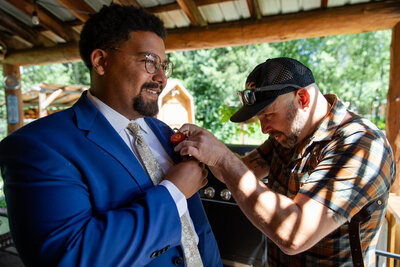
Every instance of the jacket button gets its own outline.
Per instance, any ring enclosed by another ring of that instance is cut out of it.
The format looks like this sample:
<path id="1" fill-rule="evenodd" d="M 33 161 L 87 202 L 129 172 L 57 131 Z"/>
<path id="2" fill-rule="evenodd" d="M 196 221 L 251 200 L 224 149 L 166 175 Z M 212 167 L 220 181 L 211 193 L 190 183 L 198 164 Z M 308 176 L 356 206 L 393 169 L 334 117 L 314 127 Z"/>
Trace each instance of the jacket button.
<path id="1" fill-rule="evenodd" d="M 181 257 L 176 257 L 173 259 L 173 263 L 176 265 L 182 265 L 183 263 L 183 258 Z"/>

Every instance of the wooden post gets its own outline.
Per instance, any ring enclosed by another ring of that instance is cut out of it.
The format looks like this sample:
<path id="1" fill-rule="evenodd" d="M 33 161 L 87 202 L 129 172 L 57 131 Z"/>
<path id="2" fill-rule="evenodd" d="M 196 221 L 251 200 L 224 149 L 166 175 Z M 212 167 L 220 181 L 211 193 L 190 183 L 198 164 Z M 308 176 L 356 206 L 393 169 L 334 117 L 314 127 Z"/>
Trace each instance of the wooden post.
<path id="1" fill-rule="evenodd" d="M 8 134 L 10 134 L 24 125 L 23 101 L 22 97 L 21 88 L 21 82 L 18 87 L 14 89 L 7 89 L 5 86 L 5 94 L 7 110 Z M 4 77 L 11 75 L 16 76 L 20 82 L 20 71 L 19 66 L 15 65 L 3 64 L 3 71 Z"/>
<path id="2" fill-rule="evenodd" d="M 46 93 L 42 92 L 39 92 L 38 102 L 39 108 L 39 118 L 41 118 L 47 116 L 47 113 L 46 108 L 44 103 L 46 102 Z"/>
<path id="3" fill-rule="evenodd" d="M 398 113 L 400 109 L 400 23 L 398 23 L 392 30 L 391 57 L 390 75 L 389 86 L 389 90 L 387 95 L 388 111 L 387 109 L 386 129 L 387 137 L 392 147 L 394 155 L 397 172 L 396 176 L 396 180 L 392 187 L 391 192 L 397 194 L 395 195 L 400 196 L 400 117 Z"/>

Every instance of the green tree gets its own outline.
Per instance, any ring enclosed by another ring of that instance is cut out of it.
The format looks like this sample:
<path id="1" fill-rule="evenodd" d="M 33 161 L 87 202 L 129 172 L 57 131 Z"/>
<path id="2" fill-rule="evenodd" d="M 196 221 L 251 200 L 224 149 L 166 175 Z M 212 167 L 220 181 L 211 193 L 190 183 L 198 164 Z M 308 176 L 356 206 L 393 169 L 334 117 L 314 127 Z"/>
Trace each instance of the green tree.
<path id="1" fill-rule="evenodd" d="M 304 39 L 284 42 L 235 47 L 230 47 L 207 50 L 200 50 L 171 53 L 169 56 L 176 66 L 173 76 L 181 80 L 194 97 L 196 110 L 196 123 L 212 132 L 221 140 L 228 143 L 239 142 L 240 125 L 229 122 L 229 117 L 240 105 L 236 95 L 236 91 L 243 90 L 246 77 L 254 67 L 267 59 L 281 56 L 295 58 L 311 68 L 313 72 L 317 83 L 323 93 L 335 93 L 353 110 L 367 117 L 376 117 L 377 105 L 385 103 L 387 93 L 390 62 L 390 51 L 391 31 L 382 31 L 378 32 L 335 36 L 320 38 Z M 250 124 L 248 131 L 253 138 L 252 142 L 260 143 L 266 137 L 258 133 L 257 124 Z M 384 118 L 374 118 L 380 127 L 384 127 Z"/>
<path id="2" fill-rule="evenodd" d="M 22 86 L 22 90 L 26 91 L 37 85 L 41 83 L 70 84 L 80 84 L 85 85 L 89 84 L 89 73 L 87 69 L 82 62 L 78 62 L 74 63 L 53 64 L 49 65 L 40 65 L 23 67 L 21 68 Z"/>

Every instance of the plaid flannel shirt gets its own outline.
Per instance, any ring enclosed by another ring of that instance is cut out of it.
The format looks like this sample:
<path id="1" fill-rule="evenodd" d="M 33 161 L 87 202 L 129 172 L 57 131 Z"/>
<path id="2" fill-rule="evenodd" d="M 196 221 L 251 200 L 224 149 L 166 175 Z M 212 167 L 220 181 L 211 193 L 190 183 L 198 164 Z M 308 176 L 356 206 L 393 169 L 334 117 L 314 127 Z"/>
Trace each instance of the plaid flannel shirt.
<path id="1" fill-rule="evenodd" d="M 319 202 L 345 217 L 349 221 L 365 205 L 390 190 L 395 178 L 395 168 L 392 151 L 390 145 L 382 131 L 369 121 L 351 112 L 352 119 L 342 124 L 347 110 L 342 102 L 334 95 L 324 96 L 332 106 L 330 112 L 323 120 L 313 134 L 295 148 L 290 150 L 284 148 L 271 138 L 258 148 L 270 167 L 270 173 L 268 177 L 268 186 L 271 190 L 289 197 L 293 199 L 297 194 L 303 194 Z M 310 249 L 297 255 L 291 256 L 285 255 L 272 241 L 268 241 L 268 256 L 269 266 L 353 266 L 348 233 L 348 223 L 345 223 Z M 366 266 L 373 266 L 375 258 L 374 254 L 377 241 L 377 234 L 386 210 L 386 205 L 383 206 L 374 212 L 371 219 L 360 226 L 360 239 Z"/>

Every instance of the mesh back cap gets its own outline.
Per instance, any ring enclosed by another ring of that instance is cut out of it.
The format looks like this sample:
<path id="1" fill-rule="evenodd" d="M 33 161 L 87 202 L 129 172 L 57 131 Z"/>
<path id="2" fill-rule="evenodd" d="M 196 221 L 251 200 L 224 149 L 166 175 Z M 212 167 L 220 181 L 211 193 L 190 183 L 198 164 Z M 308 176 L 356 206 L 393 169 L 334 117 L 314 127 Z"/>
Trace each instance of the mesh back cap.
<path id="1" fill-rule="evenodd" d="M 313 75 L 310 69 L 298 61 L 290 58 L 281 57 L 279 58 L 269 59 L 265 62 L 258 65 L 249 75 L 246 81 L 246 89 L 252 89 L 271 86 L 275 87 L 274 90 L 261 92 L 257 94 L 256 101 L 253 105 L 245 105 L 234 114 L 230 119 L 233 122 L 242 122 L 248 120 L 258 114 L 276 100 L 278 96 L 287 93 L 297 90 L 299 88 L 303 88 L 315 82 Z"/>

